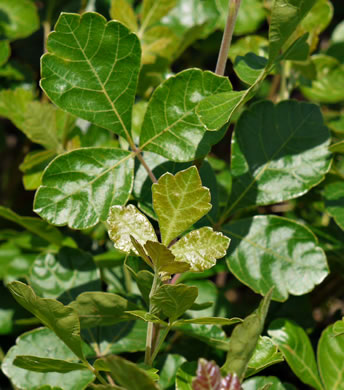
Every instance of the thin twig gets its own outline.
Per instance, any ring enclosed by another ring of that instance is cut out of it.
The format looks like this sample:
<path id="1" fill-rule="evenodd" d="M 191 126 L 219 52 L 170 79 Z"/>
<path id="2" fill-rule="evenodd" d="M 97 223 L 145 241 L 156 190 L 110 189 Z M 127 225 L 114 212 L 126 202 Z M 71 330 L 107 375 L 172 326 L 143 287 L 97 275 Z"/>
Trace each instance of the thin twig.
<path id="1" fill-rule="evenodd" d="M 228 11 L 228 15 L 220 49 L 217 63 L 215 73 L 222 76 L 224 75 L 226 65 L 230 46 L 237 17 L 238 12 L 240 7 L 241 0 L 229 0 Z"/>
<path id="2" fill-rule="evenodd" d="M 157 183 L 157 179 L 154 174 L 145 161 L 141 153 L 141 150 L 135 146 L 133 145 L 131 145 L 131 146 L 137 157 L 143 166 L 146 170 L 153 183 Z"/>

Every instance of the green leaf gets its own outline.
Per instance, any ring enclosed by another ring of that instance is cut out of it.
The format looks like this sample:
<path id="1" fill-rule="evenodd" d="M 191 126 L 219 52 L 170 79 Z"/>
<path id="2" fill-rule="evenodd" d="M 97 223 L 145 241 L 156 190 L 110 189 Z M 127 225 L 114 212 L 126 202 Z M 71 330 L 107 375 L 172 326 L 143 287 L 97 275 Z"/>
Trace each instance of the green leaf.
<path id="1" fill-rule="evenodd" d="M 194 272 L 200 272 L 208 269 L 212 267 L 216 264 L 216 260 L 225 256 L 230 242 L 230 239 L 219 232 L 215 232 L 211 227 L 204 227 L 203 228 L 195 230 L 187 234 L 171 247 L 171 251 L 175 257 L 177 262 L 181 261 L 189 264 L 191 268 L 190 270 Z"/>
<path id="2" fill-rule="evenodd" d="M 90 371 L 82 369 L 65 373 L 49 372 L 36 372 L 17 367 L 13 362 L 21 355 L 31 354 L 33 359 L 42 362 L 54 361 L 62 367 L 78 365 L 76 357 L 64 343 L 50 330 L 46 328 L 39 328 L 23 334 L 16 340 L 16 345 L 11 348 L 7 353 L 2 363 L 2 369 L 6 376 L 10 378 L 14 386 L 19 389 L 32 390 L 44 388 L 44 384 L 49 389 L 53 388 L 64 389 L 84 389 L 88 384 L 94 380 L 94 376 Z"/>
<path id="3" fill-rule="evenodd" d="M 62 132 L 64 124 L 61 121 L 61 116 L 68 115 L 55 108 L 52 104 L 33 101 L 33 97 L 32 92 L 19 88 L 14 90 L 3 90 L 0 94 L 0 115 L 10 119 L 15 125 L 19 129 L 33 142 L 40 144 L 47 149 L 59 153 L 63 152 L 63 147 L 58 137 L 58 133 Z"/>
<path id="4" fill-rule="evenodd" d="M 85 252 L 72 248 L 63 248 L 57 253 L 48 253 L 39 255 L 32 266 L 30 276 L 30 285 L 39 296 L 46 298 L 57 298 L 65 304 L 76 298 L 82 292 L 86 290 L 100 290 L 101 286 L 99 272 L 94 263 L 92 256 Z"/>
<path id="5" fill-rule="evenodd" d="M 319 107 L 314 104 L 289 100 L 281 102 L 275 106 L 270 102 L 266 101 L 255 104 L 241 115 L 235 130 L 235 137 L 232 152 L 232 171 L 233 179 L 231 196 L 227 213 L 230 213 L 236 209 L 252 205 L 263 205 L 276 203 L 300 196 L 322 181 L 330 166 L 331 161 L 328 147 L 330 140 L 330 134 L 324 123 Z"/>
<path id="6" fill-rule="evenodd" d="M 269 337 L 264 336 L 260 337 L 257 343 L 256 348 L 248 364 L 246 373 L 246 377 L 254 375 L 264 369 L 270 366 L 284 361 L 282 353 L 278 351 L 277 346 L 273 343 Z"/>
<path id="7" fill-rule="evenodd" d="M 2 0 L 0 4 L 0 12 L 2 16 L 0 23 L 0 32 L 1 30 L 0 38 L 6 37 L 12 40 L 28 37 L 37 30 L 39 29 L 40 24 L 37 9 L 35 3 L 30 0 L 18 0 L 14 5 L 12 0 Z"/>
<path id="8" fill-rule="evenodd" d="M 197 297 L 198 293 L 198 289 L 195 287 L 191 287 L 181 284 L 176 285 L 164 285 L 160 286 L 156 292 L 151 298 L 151 302 L 156 311 L 161 311 L 164 315 L 168 317 L 171 323 L 172 323 L 189 309 L 195 301 Z"/>
<path id="9" fill-rule="evenodd" d="M 126 207 L 116 206 L 111 207 L 109 216 L 107 220 L 109 227 L 109 235 L 114 244 L 115 248 L 129 254 L 132 250 L 137 256 L 138 253 L 132 242 L 130 236 L 132 236 L 139 244 L 144 245 L 148 240 L 153 241 L 158 241 L 153 227 L 145 215 L 138 211 L 134 205 L 127 205 Z"/>
<path id="10" fill-rule="evenodd" d="M 0 41 L 0 66 L 4 65 L 7 61 L 10 56 L 11 53 L 11 49 L 8 41 L 7 40 L 4 40 Z"/>
<path id="11" fill-rule="evenodd" d="M 268 334 L 272 337 L 272 341 L 276 344 L 286 360 L 288 364 L 297 377 L 304 383 L 318 390 L 322 390 L 323 388 L 318 372 L 313 349 L 309 338 L 303 328 L 292 321 L 287 319 L 277 319 L 270 324 Z"/>
<path id="12" fill-rule="evenodd" d="M 196 167 L 194 166 L 179 172 L 174 176 L 169 173 L 164 174 L 152 187 L 153 199 L 153 207 L 158 217 L 161 236 L 163 244 L 167 245 L 174 239 L 195 223 L 211 209 L 209 190 L 203 186 Z"/>
<path id="13" fill-rule="evenodd" d="M 169 354 L 162 357 L 162 359 L 159 359 L 158 366 L 159 367 L 162 360 L 162 366 L 159 371 L 159 384 L 162 389 L 167 389 L 175 385 L 176 374 L 179 367 L 187 360 L 183 356 L 176 354 Z"/>
<path id="14" fill-rule="evenodd" d="M 219 317 L 198 317 L 200 318 L 184 319 L 183 319 L 176 321 L 174 325 L 177 326 L 185 324 L 202 324 L 210 325 L 229 326 L 243 321 L 239 318 L 231 318 L 231 319 Z"/>
<path id="15" fill-rule="evenodd" d="M 192 381 L 196 374 L 197 364 L 197 362 L 186 362 L 181 365 L 177 371 L 176 376 L 176 390 L 193 390 L 192 383 Z"/>
<path id="16" fill-rule="evenodd" d="M 247 94 L 247 91 L 229 91 L 231 92 L 226 92 L 214 94 L 203 100 L 198 104 L 196 111 L 200 121 L 209 131 L 216 131 L 229 122 L 234 112 L 240 105 Z"/>
<path id="17" fill-rule="evenodd" d="M 245 381 L 242 386 L 243 390 L 292 390 L 295 388 L 288 385 L 286 387 L 284 383 L 282 383 L 277 377 L 271 376 L 267 377 L 259 376 L 255 376 L 255 377 Z"/>
<path id="18" fill-rule="evenodd" d="M 341 142 L 337 142 L 331 145 L 330 144 L 329 150 L 333 153 L 339 153 L 343 154 L 344 152 L 344 141 L 339 141 Z"/>
<path id="19" fill-rule="evenodd" d="M 186 161 L 190 161 L 207 154 L 217 135 L 206 134 L 207 127 L 202 124 L 196 114 L 196 109 L 199 103 L 208 96 L 213 94 L 231 91 L 232 88 L 229 82 L 228 78 L 218 76 L 208 71 L 203 72 L 198 69 L 190 69 L 179 73 L 175 76 L 168 79 L 155 90 L 149 102 L 143 123 L 140 140 L 140 149 L 154 152 L 174 161 L 182 162 Z M 171 106 L 173 109 L 166 109 Z"/>
<path id="20" fill-rule="evenodd" d="M 308 99 L 323 103 L 338 103 L 344 101 L 344 65 L 339 62 L 336 58 L 324 55 L 325 54 L 319 54 L 311 57 L 312 62 L 315 66 L 317 75 L 315 80 L 309 80 L 305 79 L 301 80 L 301 90 L 304 96 Z"/>
<path id="21" fill-rule="evenodd" d="M 227 259 L 227 264 L 232 273 L 242 282 L 258 293 L 265 294 L 271 287 L 275 286 L 272 296 L 273 300 L 282 301 L 287 299 L 289 294 L 296 295 L 302 295 L 312 290 L 314 286 L 322 282 L 329 273 L 325 254 L 318 245 L 317 240 L 311 231 L 302 225 L 290 220 L 276 216 L 256 216 L 256 217 L 244 219 L 225 226 L 223 230 L 232 240 Z"/>
<path id="22" fill-rule="evenodd" d="M 240 56 L 236 57 L 234 65 L 234 69 L 239 78 L 244 82 L 249 85 L 254 84 L 264 70 L 267 64 L 267 58 L 259 56 L 253 53 L 247 53 L 244 57 Z"/>
<path id="23" fill-rule="evenodd" d="M 62 245 L 64 238 L 59 230 L 38 218 L 30 217 L 24 217 L 20 216 L 11 210 L 3 206 L 0 206 L 0 217 L 4 218 L 19 225 L 23 227 L 37 236 L 42 238 L 50 243 L 60 246 Z"/>
<path id="24" fill-rule="evenodd" d="M 129 352 L 133 353 L 145 350 L 145 344 L 147 328 L 147 322 L 141 321 L 130 321 L 128 322 L 123 322 L 110 326 L 105 326 L 94 328 L 85 329 L 83 332 L 83 339 L 87 340 L 92 345 L 96 339 L 101 356 L 105 356 L 109 354 L 119 354 Z"/>
<path id="25" fill-rule="evenodd" d="M 47 373 L 48 372 L 52 372 L 65 373 L 78 370 L 87 369 L 83 364 L 70 362 L 64 360 L 40 357 L 36 356 L 26 355 L 19 355 L 14 359 L 13 364 L 18 367 L 31 371 Z"/>
<path id="26" fill-rule="evenodd" d="M 243 322 L 235 327 L 229 340 L 229 347 L 226 361 L 221 370 L 224 374 L 235 373 L 241 382 L 244 378 L 249 362 L 252 357 L 257 345 L 260 336 L 263 330 L 265 320 L 269 307 L 272 295 L 272 288 L 262 300 L 259 306 L 252 314 L 245 318 Z"/>
<path id="27" fill-rule="evenodd" d="M 317 1 L 315 0 L 275 0 L 272 8 L 269 33 L 269 60 L 268 64 L 270 65 L 274 63 L 279 55 L 283 46 L 294 32 L 298 25 L 307 14 Z"/>
<path id="28" fill-rule="evenodd" d="M 174 254 L 165 246 L 159 242 L 147 241 L 144 247 L 151 259 L 157 272 L 161 273 L 165 275 L 169 276 L 173 274 L 185 272 L 190 269 L 190 265 L 186 262 L 180 261 L 176 261 Z"/>
<path id="29" fill-rule="evenodd" d="M 107 326 L 131 319 L 131 316 L 127 315 L 125 311 L 136 309 L 136 305 L 131 303 L 126 299 L 116 294 L 101 292 L 84 292 L 78 296 L 76 300 L 69 304 L 78 314 L 80 319 L 80 324 L 82 328 L 86 328 L 100 326 Z"/>
<path id="30" fill-rule="evenodd" d="M 132 310 L 126 312 L 129 316 L 133 316 L 135 319 L 139 319 L 138 318 L 146 322 L 151 322 L 163 325 L 167 327 L 169 325 L 164 321 L 163 321 L 158 317 L 155 315 L 150 313 L 143 310 Z"/>
<path id="31" fill-rule="evenodd" d="M 41 86 L 50 99 L 60 108 L 70 113 L 116 133 L 130 140 L 131 117 L 137 83 L 141 55 L 138 38 L 119 22 L 111 21 L 107 23 L 105 18 L 98 14 L 89 12 L 82 15 L 62 13 L 59 18 L 54 31 L 49 36 L 47 44 L 48 52 L 42 59 L 42 75 Z M 77 98 L 78 104 L 74 104 Z"/>
<path id="32" fill-rule="evenodd" d="M 318 346 L 317 354 L 319 370 L 324 386 L 323 388 L 327 390 L 340 390 L 344 389 L 343 375 L 344 371 L 344 334 L 338 335 L 333 330 L 335 324 L 326 328 L 321 335 Z"/>
<path id="33" fill-rule="evenodd" d="M 164 16 L 173 8 L 175 7 L 177 0 L 143 0 L 143 4 L 142 15 L 141 19 L 142 23 L 139 33 L 139 36 L 142 36 L 143 32 L 150 26 L 158 22 Z"/>
<path id="34" fill-rule="evenodd" d="M 260 35 L 250 35 L 239 39 L 231 44 L 230 49 L 228 55 L 232 62 L 234 63 L 237 56 L 245 56 L 249 52 L 256 54 L 258 56 L 262 57 L 266 56 L 268 44 L 268 40 Z"/>
<path id="35" fill-rule="evenodd" d="M 111 3 L 110 15 L 112 19 L 114 19 L 120 22 L 127 27 L 130 31 L 135 32 L 138 30 L 137 18 L 134 11 L 132 7 L 127 0 L 112 0 Z"/>
<path id="36" fill-rule="evenodd" d="M 146 372 L 146 371 L 140 368 L 135 364 L 118 356 L 109 356 L 104 359 L 110 370 L 111 375 L 118 384 L 128 390 L 150 390 L 159 389 L 158 385 L 154 382 Z"/>
<path id="37" fill-rule="evenodd" d="M 325 200 L 325 205 L 327 212 L 331 215 L 342 230 L 344 230 L 344 183 L 341 181 L 337 181 L 329 183 L 325 186 L 325 190 L 324 194 Z"/>
<path id="38" fill-rule="evenodd" d="M 42 184 L 36 193 L 34 205 L 34 211 L 50 223 L 57 225 L 66 225 L 75 229 L 85 229 L 93 226 L 100 221 L 105 221 L 108 216 L 110 207 L 115 204 L 121 205 L 126 203 L 131 191 L 133 176 L 133 161 L 131 153 L 124 150 L 112 148 L 98 148 L 77 149 L 59 156 L 51 162 L 45 171 L 42 178 Z"/>
<path id="39" fill-rule="evenodd" d="M 47 166 L 56 156 L 55 152 L 47 150 L 35 150 L 26 154 L 23 162 L 19 167 L 20 171 L 23 172 L 23 182 L 25 190 L 36 190 L 41 184 L 41 180 L 44 170 Z"/>
<path id="40" fill-rule="evenodd" d="M 340 321 L 338 321 L 334 323 L 333 327 L 333 331 L 336 335 L 340 335 L 344 334 L 344 318 Z"/>
<path id="41" fill-rule="evenodd" d="M 81 360 L 85 360 L 81 346 L 80 329 L 80 325 L 78 315 L 72 308 L 65 306 L 56 300 L 37 297 L 31 288 L 23 283 L 17 281 L 8 284 L 8 288 L 17 302 L 34 315 L 46 326 L 52 330 Z"/>

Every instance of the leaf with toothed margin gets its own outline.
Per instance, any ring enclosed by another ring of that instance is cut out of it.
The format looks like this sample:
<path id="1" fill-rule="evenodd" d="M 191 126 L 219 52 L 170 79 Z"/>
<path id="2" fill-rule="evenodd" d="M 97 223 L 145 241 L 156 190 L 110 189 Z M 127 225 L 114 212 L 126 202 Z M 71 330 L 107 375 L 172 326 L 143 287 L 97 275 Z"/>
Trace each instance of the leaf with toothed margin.
<path id="1" fill-rule="evenodd" d="M 158 241 L 153 227 L 145 215 L 140 212 L 134 205 L 128 205 L 125 207 L 117 206 L 113 206 L 110 211 L 110 214 L 107 220 L 109 227 L 109 235 L 114 244 L 115 248 L 129 254 L 131 250 L 138 255 L 138 252 L 132 242 L 130 235 L 141 245 L 145 244 L 148 240 L 153 241 Z"/>
<path id="2" fill-rule="evenodd" d="M 228 78 L 218 76 L 208 71 L 204 72 L 198 69 L 190 69 L 179 73 L 175 76 L 168 79 L 157 88 L 149 101 L 145 117 L 143 122 L 140 140 L 140 148 L 149 151 L 159 154 L 174 161 L 180 162 L 191 161 L 208 153 L 210 145 L 214 144 L 210 138 L 215 136 L 210 133 L 205 133 L 208 129 L 200 120 L 196 112 L 199 103 L 205 98 L 215 93 L 230 92 L 232 88 Z"/>
<path id="3" fill-rule="evenodd" d="M 122 205 L 127 202 L 132 188 L 134 163 L 130 152 L 124 150 L 112 148 L 84 148 L 74 150 L 59 156 L 48 165 L 42 177 L 42 184 L 36 192 L 34 207 L 34 211 L 50 223 L 56 225 L 66 225 L 75 229 L 85 229 L 93 226 L 100 221 L 105 221 L 108 216 L 110 207 L 115 204 Z"/>
<path id="4" fill-rule="evenodd" d="M 115 21 L 107 22 L 105 18 L 97 13 L 87 12 L 81 16 L 77 14 L 62 13 L 56 23 L 55 30 L 49 35 L 47 43 L 47 53 L 42 58 L 42 75 L 41 86 L 50 99 L 60 108 L 70 113 L 109 130 L 130 140 L 131 118 L 140 66 L 141 50 L 138 38 L 119 22 Z"/>
<path id="5" fill-rule="evenodd" d="M 219 232 L 215 232 L 211 227 L 204 227 L 193 231 L 192 231 L 183 237 L 170 248 L 173 254 L 176 258 L 176 262 L 182 261 L 190 265 L 191 269 L 190 270 L 194 272 L 200 272 L 208 269 L 212 267 L 216 264 L 216 260 L 225 256 L 230 242 L 230 239 Z"/>
<path id="6" fill-rule="evenodd" d="M 179 172 L 175 175 L 167 173 L 160 177 L 157 183 L 153 184 L 152 188 L 153 196 L 153 206 L 158 218 L 162 242 L 166 246 L 174 239 L 195 223 L 211 209 L 210 198 L 210 192 L 207 188 L 203 187 L 197 168 L 193 166 L 185 170 Z"/>

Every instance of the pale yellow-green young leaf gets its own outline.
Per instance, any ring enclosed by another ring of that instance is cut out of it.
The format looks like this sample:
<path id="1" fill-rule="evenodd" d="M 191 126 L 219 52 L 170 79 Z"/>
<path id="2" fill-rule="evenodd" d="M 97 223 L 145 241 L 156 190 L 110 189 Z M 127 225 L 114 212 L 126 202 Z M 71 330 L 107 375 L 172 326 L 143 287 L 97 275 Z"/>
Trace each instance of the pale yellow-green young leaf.
<path id="1" fill-rule="evenodd" d="M 153 265 L 151 260 L 145 250 L 143 246 L 131 235 L 130 234 L 130 238 L 134 248 L 135 248 L 138 254 L 149 266 L 153 268 Z"/>
<path id="2" fill-rule="evenodd" d="M 175 53 L 178 49 L 181 41 L 179 37 L 169 28 L 165 26 L 156 26 L 147 30 L 144 35 L 142 41 L 142 63 L 145 64 L 154 63 L 157 56 L 168 58 L 172 58 Z"/>
<path id="3" fill-rule="evenodd" d="M 146 29 L 156 23 L 164 16 L 173 8 L 174 8 L 178 0 L 143 0 L 143 8 L 141 20 L 141 26 L 139 32 L 139 36 L 142 37 Z"/>
<path id="4" fill-rule="evenodd" d="M 125 0 L 112 0 L 111 5 L 110 14 L 111 18 L 120 22 L 126 26 L 127 28 L 133 32 L 137 32 L 138 29 L 137 18 L 133 9 L 129 3 Z"/>
<path id="5" fill-rule="evenodd" d="M 155 267 L 158 272 L 162 274 L 163 278 L 169 278 L 169 276 L 176 273 L 180 273 L 188 271 L 190 268 L 189 264 L 183 262 L 179 262 L 175 261 L 175 257 L 171 251 L 164 245 L 158 242 L 147 241 L 144 247 L 152 260 Z"/>
<path id="6" fill-rule="evenodd" d="M 58 128 L 61 121 L 57 119 L 60 111 L 51 104 L 35 101 L 32 92 L 19 88 L 15 90 L 5 90 L 0 93 L 0 115 L 10 119 L 18 129 L 22 131 L 31 141 L 42 145 L 47 149 L 59 153 L 63 152 L 63 148 L 58 138 Z"/>
<path id="7" fill-rule="evenodd" d="M 134 237 L 143 246 L 148 240 L 157 241 L 157 238 L 153 227 L 147 218 L 133 205 L 125 206 L 112 206 L 110 210 L 110 214 L 107 220 L 110 229 L 108 230 L 110 238 L 114 243 L 115 248 L 128 254 L 132 251 L 138 255 L 137 251 L 133 245 L 130 236 Z"/>
<path id="8" fill-rule="evenodd" d="M 187 234 L 183 237 L 175 244 L 171 248 L 172 253 L 176 256 L 176 262 L 180 261 L 188 263 L 192 271 L 196 272 L 203 271 L 212 267 L 216 264 L 216 260 L 225 256 L 230 242 L 230 239 L 219 232 L 215 232 L 211 227 L 203 227 Z"/>
<path id="9" fill-rule="evenodd" d="M 168 173 L 164 174 L 152 187 L 153 206 L 158 218 L 162 242 L 166 246 L 174 239 L 195 223 L 211 209 L 210 198 L 210 191 L 205 187 L 203 187 L 197 168 L 193 166 L 185 170 L 179 172 L 175 175 Z"/>

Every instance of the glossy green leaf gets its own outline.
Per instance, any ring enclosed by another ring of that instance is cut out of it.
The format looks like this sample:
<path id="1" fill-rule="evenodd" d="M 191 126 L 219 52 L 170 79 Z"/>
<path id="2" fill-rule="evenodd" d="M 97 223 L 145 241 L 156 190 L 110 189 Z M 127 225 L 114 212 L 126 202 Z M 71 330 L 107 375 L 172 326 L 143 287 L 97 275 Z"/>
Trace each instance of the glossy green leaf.
<path id="1" fill-rule="evenodd" d="M 208 130 L 212 131 L 216 131 L 229 122 L 235 110 L 239 107 L 247 93 L 246 91 L 231 91 L 229 92 L 218 93 L 208 97 L 201 101 L 197 107 L 196 112 L 200 120 Z"/>
<path id="2" fill-rule="evenodd" d="M 258 293 L 264 294 L 274 285 L 272 300 L 283 301 L 287 299 L 289 294 L 296 295 L 302 295 L 312 290 L 317 284 L 321 283 L 329 273 L 325 254 L 318 245 L 317 240 L 311 231 L 302 225 L 290 220 L 276 216 L 256 216 L 256 217 L 244 219 L 225 226 L 222 230 L 232 239 L 227 258 L 227 264 L 232 273 L 242 282 Z"/>
<path id="3" fill-rule="evenodd" d="M 306 33 L 300 37 L 293 42 L 288 48 L 280 57 L 281 60 L 302 61 L 306 61 L 308 59 L 310 48 L 307 42 L 307 40 L 309 35 L 310 34 Z"/>
<path id="4" fill-rule="evenodd" d="M 148 240 L 153 241 L 158 241 L 153 227 L 145 215 L 138 211 L 138 209 L 133 205 L 127 205 L 126 207 L 116 206 L 111 207 L 109 216 L 107 220 L 109 227 L 109 235 L 114 244 L 115 248 L 129 254 L 132 250 L 136 255 L 138 253 L 131 240 L 130 236 L 134 237 L 138 242 L 139 244 L 144 245 Z"/>
<path id="5" fill-rule="evenodd" d="M 48 53 L 42 57 L 42 76 L 41 85 L 44 91 L 57 106 L 70 113 L 116 133 L 130 140 L 131 112 L 134 101 L 140 63 L 140 47 L 138 38 L 119 22 L 111 21 L 107 23 L 105 18 L 99 14 L 89 12 L 82 15 L 62 13 L 59 18 L 54 32 L 50 34 L 47 43 Z M 76 106 L 75 99 L 79 102 Z"/>
<path id="6" fill-rule="evenodd" d="M 30 371 L 41 372 L 52 372 L 65 373 L 78 370 L 87 369 L 84 365 L 79 363 L 75 363 L 63 360 L 27 355 L 19 355 L 14 359 L 13 364 L 16 366 Z"/>
<path id="7" fill-rule="evenodd" d="M 335 181 L 326 185 L 324 194 L 325 200 L 325 206 L 327 211 L 331 215 L 343 231 L 344 229 L 344 185 L 343 181 Z"/>
<path id="8" fill-rule="evenodd" d="M 235 61 L 234 65 L 234 69 L 239 78 L 247 84 L 250 85 L 254 84 L 264 70 L 267 64 L 267 58 L 259 56 L 253 53 L 247 53 L 244 57 L 238 56 Z"/>
<path id="9" fill-rule="evenodd" d="M 10 378 L 12 382 L 18 389 L 29 390 L 34 390 L 44 388 L 44 384 L 49 389 L 69 389 L 77 390 L 86 388 L 87 385 L 94 380 L 94 376 L 90 371 L 82 369 L 65 373 L 51 372 L 36 372 L 17 367 L 13 362 L 18 356 L 23 355 L 32 354 L 33 358 L 41 361 L 56 360 L 60 367 L 65 366 L 78 365 L 76 357 L 58 337 L 50 330 L 46 328 L 39 328 L 23 334 L 17 339 L 16 344 L 9 350 L 4 359 L 2 365 L 2 369 L 6 376 Z"/>
<path id="10" fill-rule="evenodd" d="M 197 362 L 186 362 L 181 365 L 181 367 L 177 370 L 176 377 L 176 390 L 193 390 L 192 385 L 192 381 L 196 374 L 197 364 Z"/>
<path id="11" fill-rule="evenodd" d="M 114 379 L 119 385 L 124 387 L 128 390 L 157 390 L 159 389 L 158 385 L 154 382 L 146 372 L 146 371 L 140 368 L 135 364 L 125 359 L 118 356 L 109 356 L 104 359 L 110 370 L 111 375 Z"/>
<path id="12" fill-rule="evenodd" d="M 286 386 L 276 377 L 272 376 L 266 377 L 260 376 L 256 376 L 253 378 L 251 378 L 245 381 L 242 386 L 243 390 L 292 390 L 295 388 L 288 385 Z"/>
<path id="13" fill-rule="evenodd" d="M 62 245 L 64 237 L 59 230 L 38 218 L 30 217 L 23 217 L 17 214 L 11 210 L 3 206 L 0 206 L 0 217 L 4 218 L 19 225 L 23 227 L 29 231 L 42 238 L 48 242 L 59 246 Z"/>
<path id="14" fill-rule="evenodd" d="M 196 109 L 199 103 L 206 97 L 215 93 L 230 92 L 232 88 L 229 82 L 228 78 L 218 76 L 208 71 L 203 72 L 197 69 L 190 69 L 179 73 L 175 76 L 171 77 L 159 86 L 154 92 L 149 102 L 143 123 L 140 140 L 140 148 L 149 151 L 159 154 L 174 161 L 190 161 L 207 154 L 217 135 L 206 134 L 207 127 L 202 124 L 196 114 Z"/>
<path id="15" fill-rule="evenodd" d="M 340 390 L 344 389 L 343 375 L 344 373 L 344 334 L 338 335 L 333 330 L 334 325 L 331 325 L 324 330 L 320 338 L 318 346 L 317 354 L 319 370 L 324 386 L 323 388 L 327 390 Z"/>
<path id="16" fill-rule="evenodd" d="M 4 65 L 7 61 L 10 56 L 11 52 L 10 46 L 8 41 L 7 40 L 4 40 L 0 41 L 0 66 Z"/>
<path id="17" fill-rule="evenodd" d="M 101 290 L 100 276 L 92 258 L 88 253 L 72 248 L 63 248 L 57 253 L 48 253 L 39 255 L 32 266 L 30 276 L 30 282 L 31 286 L 40 297 L 47 298 L 59 298 L 60 301 L 66 304 L 77 297 L 80 293 L 86 290 Z"/>
<path id="18" fill-rule="evenodd" d="M 203 186 L 197 168 L 194 166 L 179 172 L 174 176 L 169 173 L 164 174 L 152 187 L 153 197 L 153 207 L 158 217 L 161 236 L 163 244 L 167 245 L 173 240 L 196 222 L 211 209 L 210 198 L 210 193 L 208 189 Z"/>
<path id="19" fill-rule="evenodd" d="M 45 171 L 42 178 L 42 184 L 35 195 L 34 211 L 51 224 L 60 225 L 66 225 L 75 229 L 85 229 L 107 219 L 110 207 L 115 204 L 121 205 L 126 203 L 131 191 L 133 176 L 133 160 L 130 152 L 113 148 L 82 148 L 64 154 L 56 158 Z"/>
<path id="20" fill-rule="evenodd" d="M 28 37 L 37 30 L 39 29 L 40 24 L 37 9 L 35 3 L 30 0 L 18 0 L 14 4 L 12 0 L 2 0 L 0 4 L 0 12 L 2 16 L 0 23 L 1 39 L 4 36 L 12 40 Z"/>
<path id="21" fill-rule="evenodd" d="M 247 367 L 246 376 L 247 377 L 254 375 L 264 369 L 270 366 L 284 361 L 282 353 L 278 350 L 277 346 L 273 343 L 269 337 L 264 336 L 259 338 L 256 347 Z"/>
<path id="22" fill-rule="evenodd" d="M 130 31 L 135 32 L 138 30 L 137 18 L 134 11 L 132 7 L 127 0 L 112 0 L 111 3 L 110 15 L 112 19 L 114 19 L 120 22 L 127 27 Z"/>
<path id="23" fill-rule="evenodd" d="M 235 327 L 229 340 L 229 347 L 225 364 L 221 369 L 226 375 L 230 373 L 237 375 L 241 382 L 244 378 L 249 362 L 252 357 L 257 345 L 260 336 L 263 330 L 266 316 L 268 311 L 272 295 L 272 288 L 262 300 L 259 306 L 252 314 L 245 318 L 243 322 Z"/>
<path id="24" fill-rule="evenodd" d="M 182 315 L 190 308 L 195 301 L 197 297 L 198 293 L 198 289 L 195 287 L 191 287 L 181 284 L 176 285 L 161 285 L 151 298 L 151 302 L 154 308 L 154 311 L 160 311 L 169 318 L 171 323 L 173 322 Z"/>
<path id="25" fill-rule="evenodd" d="M 78 296 L 76 300 L 72 302 L 69 306 L 73 308 L 78 314 L 80 321 L 81 328 L 86 328 L 100 326 L 107 326 L 131 319 L 124 311 L 133 310 L 137 307 L 126 299 L 116 294 L 101 292 L 84 292 Z"/>
<path id="26" fill-rule="evenodd" d="M 215 232 L 211 227 L 204 227 L 203 228 L 195 230 L 187 234 L 171 247 L 171 251 L 175 257 L 177 262 L 181 261 L 190 265 L 191 271 L 196 272 L 203 271 L 212 267 L 216 264 L 216 260 L 225 256 L 230 242 L 230 239 L 219 232 Z"/>
<path id="27" fill-rule="evenodd" d="M 83 352 L 81 347 L 80 326 L 78 315 L 73 309 L 53 299 L 41 298 L 37 297 L 31 288 L 23 283 L 19 282 L 13 282 L 8 285 L 9 289 L 16 301 L 35 316 L 46 326 L 52 330 L 81 360 L 84 360 Z"/>
<path id="28" fill-rule="evenodd" d="M 186 262 L 180 261 L 176 261 L 175 257 L 171 250 L 166 247 L 158 242 L 147 241 L 147 242 L 144 246 L 154 265 L 155 269 L 159 272 L 169 276 L 173 274 L 185 272 L 190 269 L 190 265 Z"/>
<path id="29" fill-rule="evenodd" d="M 304 330 L 293 321 L 285 319 L 279 319 L 272 322 L 269 327 L 268 333 L 272 338 L 273 342 L 276 343 L 281 352 L 283 353 L 284 357 L 293 371 L 299 378 L 304 383 L 316 389 L 321 390 L 323 387 L 318 372 L 313 349 L 309 338 Z"/>
<path id="30" fill-rule="evenodd" d="M 275 0 L 272 8 L 269 33 L 269 65 L 275 62 L 283 46 L 294 32 L 296 28 L 314 5 L 317 0 Z"/>
<path id="31" fill-rule="evenodd" d="M 304 96 L 308 99 L 323 103 L 338 103 L 344 101 L 344 65 L 339 63 L 338 59 L 322 54 L 321 54 L 310 57 L 316 69 L 316 79 L 312 80 L 302 80 L 301 85 L 301 90 Z"/>
<path id="32" fill-rule="evenodd" d="M 236 133 L 232 150 L 232 169 L 233 181 L 228 213 L 236 209 L 252 205 L 265 205 L 279 202 L 300 196 L 321 181 L 328 170 L 331 162 L 328 147 L 330 139 L 329 131 L 324 124 L 320 110 L 317 105 L 303 102 L 290 101 L 282 102 L 275 106 L 271 102 L 266 101 L 255 104 L 241 115 L 236 127 Z"/>

